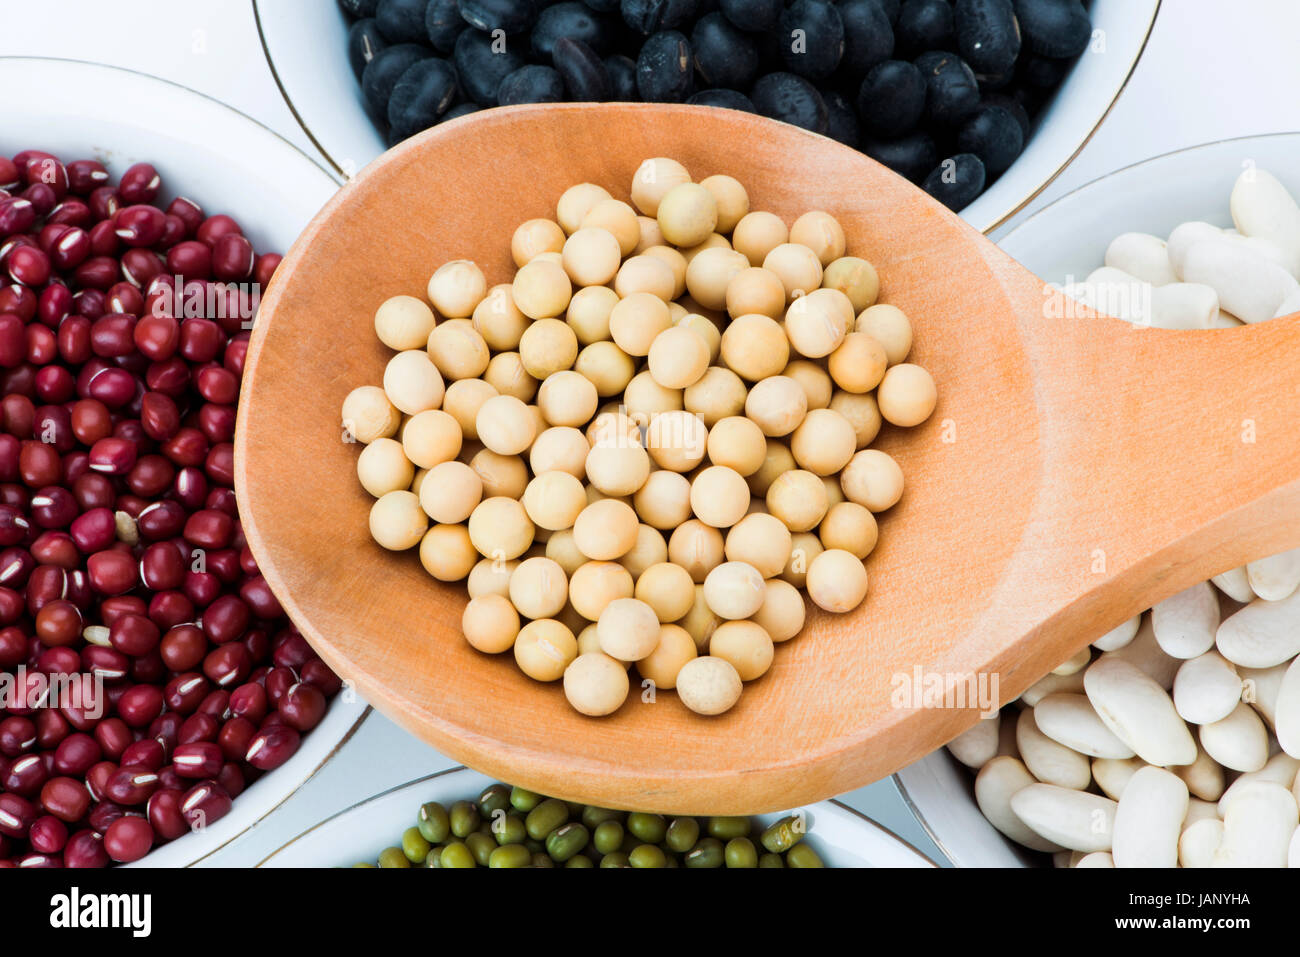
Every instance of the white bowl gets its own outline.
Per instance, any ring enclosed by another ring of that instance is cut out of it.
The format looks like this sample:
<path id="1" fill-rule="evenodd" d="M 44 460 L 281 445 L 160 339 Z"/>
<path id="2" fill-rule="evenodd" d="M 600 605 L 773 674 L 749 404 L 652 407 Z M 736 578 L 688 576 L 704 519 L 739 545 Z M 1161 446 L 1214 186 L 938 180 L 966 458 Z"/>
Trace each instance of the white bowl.
<path id="1" fill-rule="evenodd" d="M 75 61 L 18 57 L 0 58 L 0 88 L 6 92 L 0 131 L 0 153 L 11 155 L 23 149 L 40 148 L 66 159 L 97 158 L 117 177 L 132 163 L 147 159 L 161 172 L 165 189 L 177 188 L 210 211 L 235 215 L 258 250 L 287 250 L 298 233 L 338 187 L 327 173 L 288 142 L 246 116 L 188 89 L 134 72 Z M 232 812 L 211 826 L 164 845 L 137 863 L 144 866 L 188 866 L 228 843 L 279 805 L 319 768 L 353 732 L 368 708 L 353 695 L 336 697 L 321 725 L 304 737 L 300 750 L 288 763 L 258 780 L 235 800 Z"/>
<path id="2" fill-rule="evenodd" d="M 963 219 L 987 233 L 1010 218 L 1059 175 L 1094 133 L 1125 86 L 1145 46 L 1161 0 L 1094 0 L 1089 4 L 1095 37 L 1105 48 L 1085 52 L 1035 122 L 1035 131 L 1019 160 L 962 213 Z M 349 177 L 387 148 L 364 107 L 360 87 L 346 60 L 347 19 L 333 0 L 253 0 L 254 11 L 268 63 L 290 109 L 307 134 L 340 176 Z"/>
<path id="3" fill-rule="evenodd" d="M 1273 174 L 1295 194 L 1300 197 L 1300 132 L 1224 140 L 1165 154 L 1105 175 L 1049 204 L 1006 235 L 999 246 L 1046 282 L 1061 283 L 1071 276 L 1081 280 L 1103 264 L 1104 253 L 1111 240 L 1123 232 L 1138 231 L 1165 237 L 1180 223 L 1197 219 L 1230 227 L 1229 195 L 1237 178 L 1249 164 Z M 973 799 L 973 774 L 942 748 L 896 774 L 899 790 L 923 828 L 956 866 L 1021 866 L 1050 864 L 1048 856 L 1025 850 L 1004 838 L 981 814 Z"/>
<path id="4" fill-rule="evenodd" d="M 414 824 L 417 810 L 423 802 L 438 801 L 448 806 L 455 801 L 472 799 L 496 780 L 466 768 L 451 768 L 386 791 L 341 812 L 307 830 L 264 859 L 258 867 L 288 868 L 349 866 L 358 862 L 374 862 L 382 850 L 399 842 L 402 833 Z M 822 801 L 805 810 L 810 831 L 806 839 L 828 867 L 890 867 L 923 868 L 935 866 L 931 861 L 860 813 L 836 801 Z M 756 816 L 766 827 L 784 815 L 767 814 Z"/>

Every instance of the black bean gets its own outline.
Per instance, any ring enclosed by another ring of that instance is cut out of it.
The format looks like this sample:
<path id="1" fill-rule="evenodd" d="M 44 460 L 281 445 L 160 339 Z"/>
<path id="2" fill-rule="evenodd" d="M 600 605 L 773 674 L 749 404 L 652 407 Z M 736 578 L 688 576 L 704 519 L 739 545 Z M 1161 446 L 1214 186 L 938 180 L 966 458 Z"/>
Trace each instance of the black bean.
<path id="1" fill-rule="evenodd" d="M 757 112 L 753 102 L 743 94 L 735 90 L 719 88 L 715 88 L 701 91 L 693 95 L 687 100 L 688 104 L 711 106 L 743 111 L 751 113 Z"/>
<path id="2" fill-rule="evenodd" d="M 787 68 L 792 72 L 811 79 L 823 79 L 831 75 L 839 64 L 845 49 L 845 35 L 843 22 L 836 6 L 827 0 L 795 0 L 781 15 L 778 27 L 783 45 L 782 55 Z"/>
<path id="3" fill-rule="evenodd" d="M 887 14 L 879 0 L 843 0 L 838 6 L 845 32 L 845 50 L 836 76 L 849 88 L 859 83 L 869 70 L 890 57 L 895 45 L 895 35 Z"/>
<path id="4" fill-rule="evenodd" d="M 741 29 L 751 32 L 767 31 L 776 27 L 784 8 L 783 0 L 718 0 L 720 11 L 735 25 Z"/>
<path id="5" fill-rule="evenodd" d="M 560 75 L 553 67 L 537 64 L 531 64 L 520 68 L 504 78 L 499 86 L 497 96 L 499 105 L 504 106 L 533 103 L 563 102 L 565 92 L 563 80 Z"/>
<path id="6" fill-rule="evenodd" d="M 689 25 L 698 15 L 702 0 L 621 0 L 619 7 L 622 18 L 629 27 L 643 35 L 648 35 L 666 30 L 674 30 Z"/>
<path id="7" fill-rule="evenodd" d="M 634 102 L 640 99 L 637 87 L 636 62 L 629 57 L 619 54 L 605 58 L 604 63 L 608 74 L 610 85 L 610 99 L 614 101 Z"/>
<path id="8" fill-rule="evenodd" d="M 1020 32 L 1011 0 L 956 0 L 954 8 L 954 28 L 958 52 L 978 76 L 998 79 L 1009 77 L 1014 69 L 1020 46 Z"/>
<path id="9" fill-rule="evenodd" d="M 454 50 L 456 39 L 469 25 L 460 14 L 456 0 L 429 0 L 425 13 L 425 30 L 427 41 L 439 54 L 450 55 Z"/>
<path id="10" fill-rule="evenodd" d="M 582 0 L 583 3 L 594 11 L 602 13 L 614 13 L 620 10 L 620 0 Z M 553 0 L 546 0 L 546 5 L 550 5 Z"/>
<path id="11" fill-rule="evenodd" d="M 1055 58 L 1070 58 L 1081 54 L 1087 47 L 1092 35 L 1092 26 L 1087 12 L 1077 0 L 1015 0 L 1015 10 L 1024 44 L 1032 53 Z"/>
<path id="12" fill-rule="evenodd" d="M 426 33 L 424 25 L 424 16 L 427 0 L 379 0 L 376 10 L 375 16 L 379 30 L 390 43 L 422 43 L 426 41 Z"/>
<path id="13" fill-rule="evenodd" d="M 637 59 L 637 84 L 640 97 L 647 102 L 684 102 L 692 91 L 693 61 L 690 44 L 686 37 L 678 31 L 665 31 L 648 36 Z"/>
<path id="14" fill-rule="evenodd" d="M 902 0 L 880 0 L 880 4 L 891 24 L 895 24 L 900 16 Z"/>
<path id="15" fill-rule="evenodd" d="M 361 85 L 364 98 L 367 106 L 376 117 L 385 117 L 389 97 L 400 76 L 413 64 L 429 56 L 428 48 L 415 44 L 398 44 L 382 49 L 364 68 Z"/>
<path id="16" fill-rule="evenodd" d="M 985 185 L 985 168 L 978 157 L 968 153 L 962 153 L 944 160 L 926 176 L 921 188 L 955 212 L 959 212 L 980 195 Z"/>
<path id="17" fill-rule="evenodd" d="M 1044 91 L 1055 89 L 1064 79 L 1071 69 L 1074 61 L 1070 60 L 1045 57 L 1034 53 L 1020 59 L 1016 73 L 1017 81 L 1034 90 Z"/>
<path id="18" fill-rule="evenodd" d="M 555 41 L 565 36 L 582 41 L 603 58 L 614 51 L 614 41 L 617 35 L 614 22 L 610 17 L 596 13 L 582 3 L 567 0 L 542 9 L 532 33 L 532 49 L 535 56 L 546 62 L 550 61 Z"/>
<path id="19" fill-rule="evenodd" d="M 360 80 L 365 67 L 378 52 L 389 45 L 380 33 L 373 17 L 356 21 L 349 30 L 348 39 L 348 58 L 352 69 L 358 80 Z"/>
<path id="20" fill-rule="evenodd" d="M 1031 133 L 1031 119 L 1023 103 L 1017 97 L 1003 93 L 987 93 L 981 103 L 981 106 L 999 106 L 1008 111 L 1016 120 L 1022 131 L 1022 141 L 1027 142 Z"/>
<path id="21" fill-rule="evenodd" d="M 454 101 L 458 91 L 455 71 L 447 61 L 436 57 L 431 57 L 412 65 L 404 72 L 392 90 L 387 107 L 387 117 L 394 135 L 408 136 L 434 125 Z"/>
<path id="22" fill-rule="evenodd" d="M 1024 144 L 1024 133 L 1016 116 L 1005 107 L 993 105 L 982 105 L 962 127 L 955 141 L 960 152 L 978 155 L 988 176 L 996 176 L 1008 169 L 1022 151 Z"/>
<path id="23" fill-rule="evenodd" d="M 817 89 L 806 78 L 790 73 L 778 72 L 765 75 L 758 80 L 749 95 L 757 112 L 762 115 L 798 126 L 822 134 L 827 133 L 829 120 L 826 105 Z"/>
<path id="24" fill-rule="evenodd" d="M 938 162 L 938 152 L 933 137 L 922 131 L 916 131 L 903 137 L 894 139 L 867 139 L 861 148 L 868 156 L 913 182 L 919 183 Z"/>
<path id="25" fill-rule="evenodd" d="M 827 135 L 845 145 L 857 150 L 861 137 L 861 129 L 854 108 L 843 94 L 835 90 L 822 91 L 822 96 L 828 110 L 828 124 Z"/>
<path id="26" fill-rule="evenodd" d="M 895 29 L 898 56 L 913 56 L 926 51 L 952 48 L 954 23 L 953 8 L 946 0 L 906 0 L 902 6 Z"/>
<path id="27" fill-rule="evenodd" d="M 360 18 L 369 18 L 375 15 L 378 5 L 378 0 L 339 0 L 339 6 L 344 12 L 353 17 Z"/>
<path id="28" fill-rule="evenodd" d="M 494 38 L 474 30 L 465 30 L 457 39 L 454 50 L 454 63 L 464 92 L 472 100 L 482 106 L 488 107 L 498 105 L 497 92 L 501 82 L 506 76 L 525 65 L 525 59 L 514 51 L 526 48 L 524 38 Z"/>
<path id="29" fill-rule="evenodd" d="M 867 132 L 877 138 L 896 138 L 912 130 L 920 120 L 924 111 L 926 96 L 926 82 L 920 70 L 906 61 L 890 60 L 875 66 L 862 81 L 857 102 L 858 114 Z"/>
<path id="30" fill-rule="evenodd" d="M 602 102 L 610 99 L 610 82 L 608 72 L 603 61 L 584 42 L 563 36 L 556 42 L 553 52 L 553 65 L 563 80 L 569 100 Z"/>
<path id="31" fill-rule="evenodd" d="M 461 16 L 468 24 L 484 32 L 503 31 L 507 34 L 521 33 L 529 30 L 536 22 L 538 11 L 534 0 L 457 0 L 457 6 Z"/>
<path id="32" fill-rule="evenodd" d="M 755 80 L 758 70 L 758 52 L 752 38 L 733 24 L 719 11 L 705 15 L 696 23 L 691 36 L 691 44 L 696 68 L 702 78 L 709 86 L 733 89 L 748 88 Z"/>
<path id="33" fill-rule="evenodd" d="M 919 56 L 914 63 L 921 71 L 927 82 L 926 115 L 932 122 L 945 126 L 955 126 L 973 113 L 978 105 L 980 93 L 977 80 L 971 69 L 960 57 L 949 53 L 937 52 Z"/>
<path id="34" fill-rule="evenodd" d="M 439 122 L 446 122 L 473 113 L 481 111 L 483 107 L 471 102 L 464 102 L 454 106 L 441 116 Z"/>

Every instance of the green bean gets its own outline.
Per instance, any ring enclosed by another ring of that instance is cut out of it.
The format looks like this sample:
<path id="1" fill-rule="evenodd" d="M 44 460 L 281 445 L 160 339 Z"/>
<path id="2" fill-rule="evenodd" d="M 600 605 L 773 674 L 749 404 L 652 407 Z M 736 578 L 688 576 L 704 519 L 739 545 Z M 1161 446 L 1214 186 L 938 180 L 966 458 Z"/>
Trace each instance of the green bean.
<path id="1" fill-rule="evenodd" d="M 680 817 L 674 819 L 669 825 L 666 832 L 665 840 L 669 848 L 676 853 L 684 853 L 690 850 L 698 841 L 700 830 L 698 822 L 693 817 Z"/>
<path id="2" fill-rule="evenodd" d="M 380 868 L 410 868 L 410 862 L 402 848 L 394 846 L 385 849 L 378 855 L 378 864 Z"/>
<path id="3" fill-rule="evenodd" d="M 643 842 L 650 844 L 657 844 L 665 839 L 666 825 L 664 819 L 661 815 L 636 812 L 628 815 L 627 824 L 627 830 Z"/>
<path id="4" fill-rule="evenodd" d="M 475 857 L 465 843 L 454 841 L 443 848 L 441 854 L 441 867 L 446 868 L 473 868 L 478 865 Z"/>
<path id="5" fill-rule="evenodd" d="M 821 868 L 825 866 L 816 852 L 807 843 L 800 843 L 791 848 L 786 855 L 786 863 L 789 868 Z"/>
<path id="6" fill-rule="evenodd" d="M 724 853 L 726 868 L 757 868 L 758 855 L 754 844 L 747 838 L 742 837 L 730 840 L 725 846 Z"/>
<path id="7" fill-rule="evenodd" d="M 420 808 L 417 824 L 423 837 L 432 844 L 439 844 L 446 840 L 450 833 L 450 826 L 447 813 L 443 805 L 437 802 L 430 802 L 425 804 Z"/>
<path id="8" fill-rule="evenodd" d="M 510 789 L 501 784 L 494 784 L 483 790 L 478 799 L 478 806 L 480 813 L 484 818 L 491 819 L 497 811 L 504 811 L 510 809 Z"/>
<path id="9" fill-rule="evenodd" d="M 410 827 L 403 833 L 401 847 L 408 860 L 413 864 L 418 864 L 423 862 L 429 852 L 431 845 L 421 834 L 418 827 Z"/>
<path id="10" fill-rule="evenodd" d="M 592 806 L 587 806 L 582 810 L 581 819 L 583 824 L 593 831 L 601 824 L 607 821 L 621 821 L 623 817 L 623 812 Z"/>
<path id="11" fill-rule="evenodd" d="M 608 854 L 620 850 L 624 836 L 624 830 L 620 822 L 611 820 L 601 823 L 596 827 L 593 838 L 596 849 L 603 854 Z"/>
<path id="12" fill-rule="evenodd" d="M 493 835 L 499 845 L 522 844 L 527 838 L 527 833 L 523 817 L 517 814 L 498 815 L 493 822 Z"/>
<path id="13" fill-rule="evenodd" d="M 599 868 L 625 868 L 630 866 L 628 855 L 620 851 L 604 855 L 599 864 Z"/>
<path id="14" fill-rule="evenodd" d="M 549 834 L 546 840 L 546 851 L 553 860 L 560 863 L 566 862 L 586 847 L 590 839 L 590 834 L 586 827 L 580 823 L 572 822 L 559 827 Z"/>
<path id="15" fill-rule="evenodd" d="M 367 862 L 359 862 L 352 865 L 352 869 L 375 869 L 375 865 L 371 863 Z"/>
<path id="16" fill-rule="evenodd" d="M 760 840 L 763 847 L 769 852 L 779 854 L 787 851 L 802 840 L 806 824 L 801 816 L 792 815 L 781 819 L 769 826 L 762 834 Z"/>
<path id="17" fill-rule="evenodd" d="M 457 838 L 464 838 L 475 831 L 479 824 L 479 814 L 476 805 L 468 801 L 459 801 L 453 804 L 449 812 L 449 816 L 451 831 Z"/>
<path id="18" fill-rule="evenodd" d="M 442 868 L 441 855 L 443 847 L 439 846 L 433 846 L 428 853 L 422 866 L 425 868 L 438 869 Z"/>
<path id="19" fill-rule="evenodd" d="M 565 868 L 578 868 L 589 869 L 594 868 L 594 864 L 590 858 L 580 854 L 566 861 Z"/>
<path id="20" fill-rule="evenodd" d="M 696 846 L 686 853 L 683 864 L 688 868 L 720 868 L 724 862 L 724 849 L 722 843 L 715 838 L 707 837 L 699 841 Z"/>
<path id="21" fill-rule="evenodd" d="M 534 840 L 543 841 L 546 836 L 569 820 L 569 810 L 566 803 L 557 799 L 547 799 L 535 807 L 526 817 L 525 823 L 529 836 Z"/>
<path id="22" fill-rule="evenodd" d="M 532 862 L 532 854 L 522 844 L 512 843 L 495 848 L 490 854 L 488 864 L 489 868 L 527 868 Z"/>
<path id="23" fill-rule="evenodd" d="M 488 866 L 491 854 L 498 846 L 492 837 L 476 831 L 466 837 L 465 842 L 479 866 Z"/>
<path id="24" fill-rule="evenodd" d="M 759 869 L 784 868 L 786 864 L 780 854 L 770 853 L 765 853 L 759 857 L 758 865 Z"/>
<path id="25" fill-rule="evenodd" d="M 537 852 L 532 855 L 532 866 L 536 868 L 554 868 L 555 862 L 544 852 Z"/>
<path id="26" fill-rule="evenodd" d="M 641 844 L 628 855 L 630 867 L 643 869 L 652 868 L 666 868 L 666 857 L 664 853 L 658 846 L 651 844 Z"/>
<path id="27" fill-rule="evenodd" d="M 525 814 L 529 812 L 542 802 L 544 796 L 517 786 L 512 788 L 510 796 L 510 803 L 515 810 Z"/>
<path id="28" fill-rule="evenodd" d="M 717 816 L 708 818 L 707 825 L 707 834 L 722 841 L 727 841 L 739 837 L 747 837 L 751 830 L 751 820 L 747 817 L 732 817 Z"/>

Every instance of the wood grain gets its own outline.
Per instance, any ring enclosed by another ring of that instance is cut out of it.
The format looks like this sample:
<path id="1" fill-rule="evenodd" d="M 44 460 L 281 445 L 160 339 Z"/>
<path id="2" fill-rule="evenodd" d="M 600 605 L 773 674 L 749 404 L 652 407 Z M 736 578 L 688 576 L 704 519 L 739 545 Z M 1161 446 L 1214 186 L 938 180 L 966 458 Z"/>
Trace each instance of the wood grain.
<path id="1" fill-rule="evenodd" d="M 1246 560 L 1300 545 L 1300 328 L 1295 317 L 1242 329 L 1184 332 L 1142 329 L 1087 313 L 1067 318 L 1039 281 L 943 207 L 866 157 L 821 137 L 745 114 L 691 107 L 608 104 L 496 109 L 438 127 L 388 152 L 337 194 L 294 245 L 265 298 L 250 349 L 236 445 L 237 485 L 247 537 L 264 574 L 313 647 L 377 708 L 454 759 L 492 775 L 567 799 L 676 813 L 749 813 L 800 805 L 867 784 L 926 754 L 977 720 L 974 709 L 897 708 L 890 703 L 896 674 L 995 673 L 1007 701 L 1090 640 L 1166 596 Z M 904 499 L 883 518 L 867 603 L 849 616 L 811 615 L 805 634 L 779 647 L 771 672 L 747 687 L 736 709 L 712 720 L 692 714 L 668 691 L 649 704 L 634 696 L 610 719 L 587 719 L 569 708 L 559 687 L 524 678 L 510 659 L 479 655 L 458 634 L 464 587 L 433 582 L 412 555 L 383 553 L 367 536 L 368 499 L 355 478 L 356 446 L 344 443 L 338 408 L 350 388 L 379 381 L 389 353 L 373 336 L 375 306 L 394 293 L 420 293 L 433 269 L 450 258 L 473 258 L 495 283 L 510 278 L 509 236 L 522 219 L 550 215 L 563 188 L 587 179 L 624 198 L 638 163 L 658 154 L 682 160 L 696 178 L 726 172 L 745 183 L 754 207 L 791 219 L 810 208 L 828 210 L 846 227 L 850 253 L 872 260 L 882 276 L 882 299 L 904 309 L 916 328 L 914 359 L 932 371 L 941 389 L 937 413 L 918 430 L 886 429 L 876 444 L 899 459 L 908 479 Z"/>

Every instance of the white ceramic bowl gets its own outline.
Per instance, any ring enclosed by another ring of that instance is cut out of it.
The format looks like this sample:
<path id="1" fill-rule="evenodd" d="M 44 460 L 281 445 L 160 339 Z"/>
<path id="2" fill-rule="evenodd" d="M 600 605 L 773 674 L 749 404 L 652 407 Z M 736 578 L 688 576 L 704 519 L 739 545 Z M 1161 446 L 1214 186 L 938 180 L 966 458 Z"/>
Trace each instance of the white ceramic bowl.
<path id="1" fill-rule="evenodd" d="M 0 88 L 6 92 L 0 131 L 0 153 L 8 156 L 26 148 L 41 148 L 67 159 L 97 158 L 117 177 L 132 163 L 147 159 L 162 173 L 165 189 L 176 187 L 208 209 L 235 215 L 259 250 L 287 250 L 299 232 L 338 187 L 331 177 L 292 145 L 253 120 L 213 100 L 179 86 L 133 72 L 74 61 L 30 58 L 0 58 Z M 351 734 L 367 710 L 363 702 L 338 696 L 321 725 L 305 736 L 299 752 L 281 768 L 264 776 L 237 798 L 231 813 L 203 831 L 192 833 L 159 848 L 138 863 L 145 866 L 187 866 L 211 854 L 277 807 L 320 767 Z"/>
<path id="2" fill-rule="evenodd" d="M 1089 5 L 1098 49 L 1086 51 L 1037 119 L 1035 132 L 1020 159 L 961 215 L 980 231 L 989 232 L 1022 208 L 1064 169 L 1095 131 L 1122 90 L 1143 51 L 1161 0 L 1092 0 Z M 347 178 L 387 148 L 365 110 L 359 86 L 346 60 L 347 21 L 333 0 L 253 0 L 254 11 L 270 67 L 291 111 L 338 174 Z"/>
<path id="3" fill-rule="evenodd" d="M 1062 283 L 1071 275 L 1081 280 L 1102 264 L 1106 248 L 1117 235 L 1134 230 L 1164 237 L 1183 221 L 1200 220 L 1230 227 L 1229 194 L 1239 174 L 1250 165 L 1273 174 L 1300 197 L 1300 132 L 1225 140 L 1170 153 L 1110 173 L 1054 201 L 1007 234 L 999 246 L 1046 282 Z M 973 774 L 942 748 L 895 775 L 900 792 L 927 833 L 957 866 L 1022 866 L 1050 864 L 1047 856 L 1027 851 L 1002 837 L 983 817 L 973 799 Z"/>
<path id="4" fill-rule="evenodd" d="M 383 849 L 397 843 L 405 830 L 413 824 L 419 805 L 433 800 L 448 805 L 457 800 L 472 799 L 496 780 L 466 768 L 454 768 L 426 776 L 379 794 L 333 816 L 302 833 L 262 861 L 258 866 L 279 868 L 348 866 L 358 862 L 374 862 Z M 858 812 L 836 801 L 823 801 L 805 810 L 810 831 L 805 840 L 814 848 L 828 867 L 935 867 L 924 856 Z M 758 815 L 764 826 L 778 820 L 783 814 Z"/>

